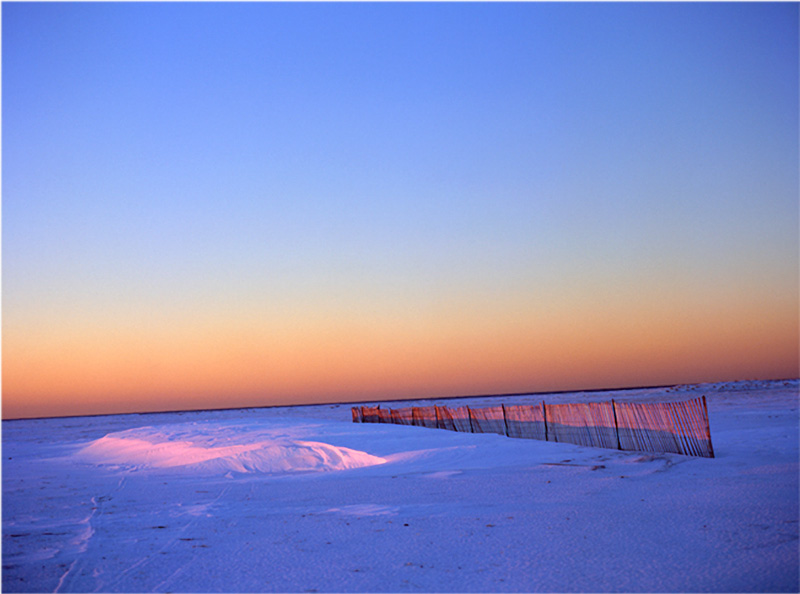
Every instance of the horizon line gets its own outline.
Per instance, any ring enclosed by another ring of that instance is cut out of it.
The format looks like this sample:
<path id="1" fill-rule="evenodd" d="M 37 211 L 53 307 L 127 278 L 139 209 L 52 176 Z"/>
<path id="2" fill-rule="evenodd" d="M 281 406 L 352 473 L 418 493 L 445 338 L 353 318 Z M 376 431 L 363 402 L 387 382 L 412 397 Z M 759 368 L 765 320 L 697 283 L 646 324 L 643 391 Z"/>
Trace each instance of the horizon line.
<path id="1" fill-rule="evenodd" d="M 13 421 L 82 418 L 133 415 L 178 414 L 176 413 L 215 412 L 256 409 L 291 408 L 304 406 L 347 405 L 363 404 L 373 402 L 406 402 L 426 400 L 447 400 L 471 398 L 499 398 L 504 397 L 557 395 L 562 394 L 579 393 L 614 392 L 647 389 L 670 388 L 681 386 L 688 386 L 719 383 L 732 384 L 750 382 L 775 382 L 800 380 L 800 378 L 785 377 L 766 379 L 746 379 L 650 385 L 632 386 L 612 388 L 594 388 L 563 390 L 533 391 L 527 391 L 504 393 L 469 394 L 446 396 L 433 396 L 405 398 L 370 399 L 338 402 L 334 401 L 329 402 L 244 406 L 213 408 L 159 410 L 131 412 L 27 417 L 2 418 L 2 422 Z"/>

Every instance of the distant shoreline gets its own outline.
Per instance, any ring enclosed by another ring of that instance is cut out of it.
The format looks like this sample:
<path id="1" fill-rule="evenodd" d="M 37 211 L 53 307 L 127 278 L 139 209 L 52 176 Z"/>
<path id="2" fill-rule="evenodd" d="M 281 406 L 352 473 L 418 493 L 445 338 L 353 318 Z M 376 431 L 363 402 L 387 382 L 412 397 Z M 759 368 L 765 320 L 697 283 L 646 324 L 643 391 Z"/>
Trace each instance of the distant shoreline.
<path id="1" fill-rule="evenodd" d="M 540 391 L 527 391 L 507 393 L 468 394 L 448 396 L 426 396 L 407 398 L 368 399 L 353 401 L 265 405 L 168 410 L 114 413 L 108 413 L 9 418 L 1 421 L 16 421 L 41 420 L 63 418 L 88 418 L 133 415 L 146 415 L 211 412 L 259 409 L 290 408 L 317 406 L 348 406 L 363 405 L 371 403 L 427 401 L 436 400 L 451 400 L 473 398 L 507 398 L 523 396 L 539 396 L 586 393 L 619 392 L 638 390 L 675 388 L 681 386 L 698 386 L 706 384 L 730 384 L 760 382 L 768 382 L 773 383 L 791 381 L 798 381 L 800 378 L 776 378 L 774 379 L 749 379 L 653 385 L 623 387 L 619 388 L 598 388 Z"/>

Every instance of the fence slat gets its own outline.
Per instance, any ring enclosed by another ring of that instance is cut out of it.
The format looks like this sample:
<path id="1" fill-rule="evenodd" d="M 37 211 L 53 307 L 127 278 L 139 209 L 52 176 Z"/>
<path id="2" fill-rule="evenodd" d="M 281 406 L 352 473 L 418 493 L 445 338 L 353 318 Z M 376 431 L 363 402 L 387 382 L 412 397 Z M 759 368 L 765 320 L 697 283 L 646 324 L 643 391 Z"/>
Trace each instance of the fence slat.
<path id="1" fill-rule="evenodd" d="M 473 431 L 475 433 L 495 433 L 506 436 L 504 415 L 502 406 L 496 406 L 494 407 L 487 407 L 474 409 L 470 409 Z"/>
<path id="2" fill-rule="evenodd" d="M 594 447 L 617 448 L 617 433 L 614 422 L 613 408 L 610 402 L 591 402 L 554 405 L 548 406 L 548 435 L 552 433 L 555 441 Z"/>
<path id="3" fill-rule="evenodd" d="M 439 412 L 440 418 L 443 424 L 442 428 L 460 432 L 471 432 L 471 428 L 468 413 L 467 406 L 452 408 L 446 407 L 439 407 Z"/>
<path id="4" fill-rule="evenodd" d="M 403 408 L 401 409 L 391 409 L 391 415 L 392 423 L 402 425 L 413 425 L 413 415 L 412 417 L 413 409 L 411 408 Z"/>
<path id="5" fill-rule="evenodd" d="M 546 434 L 543 410 L 541 406 L 511 405 L 505 407 L 506 419 L 509 437 L 546 440 Z"/>
<path id="6" fill-rule="evenodd" d="M 413 425 L 430 428 L 437 428 L 437 419 L 436 408 L 432 405 L 427 407 L 413 407 Z"/>
<path id="7" fill-rule="evenodd" d="M 378 413 L 379 407 L 372 407 L 362 406 L 361 408 L 362 422 L 367 423 L 375 423 L 379 422 Z"/>

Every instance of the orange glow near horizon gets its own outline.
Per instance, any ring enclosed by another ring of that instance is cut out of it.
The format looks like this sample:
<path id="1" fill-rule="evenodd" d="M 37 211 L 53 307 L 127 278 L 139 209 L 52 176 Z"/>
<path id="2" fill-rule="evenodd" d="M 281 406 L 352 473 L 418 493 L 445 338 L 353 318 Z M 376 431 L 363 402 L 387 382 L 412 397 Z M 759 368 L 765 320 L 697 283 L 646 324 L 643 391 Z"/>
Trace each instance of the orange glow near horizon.
<path id="1" fill-rule="evenodd" d="M 8 326 L 3 337 L 3 418 L 232 407 L 618 387 L 742 379 L 793 377 L 798 374 L 798 318 L 795 306 L 765 312 L 745 301 L 719 308 L 682 308 L 656 301 L 585 307 L 572 303 L 525 312 L 522 302 L 504 302 L 501 307 L 469 304 L 392 318 L 349 311 L 319 316 L 276 317 L 255 325 L 247 319 L 266 319 L 245 311 L 227 319 L 208 317 L 206 323 L 196 323 L 190 314 L 147 326 L 118 320 L 116 326 L 51 328 L 41 334 L 20 332 Z"/>

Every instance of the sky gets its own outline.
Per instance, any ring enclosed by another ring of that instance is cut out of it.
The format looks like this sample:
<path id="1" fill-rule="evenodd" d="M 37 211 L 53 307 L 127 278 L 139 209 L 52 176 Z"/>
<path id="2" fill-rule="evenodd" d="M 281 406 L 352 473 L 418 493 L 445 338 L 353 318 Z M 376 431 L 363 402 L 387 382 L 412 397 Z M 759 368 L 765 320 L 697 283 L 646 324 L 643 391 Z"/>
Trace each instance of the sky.
<path id="1" fill-rule="evenodd" d="M 2 3 L 2 418 L 95 414 L 621 387 L 799 376 L 798 7 L 797 3 L 6 3 Z"/>

